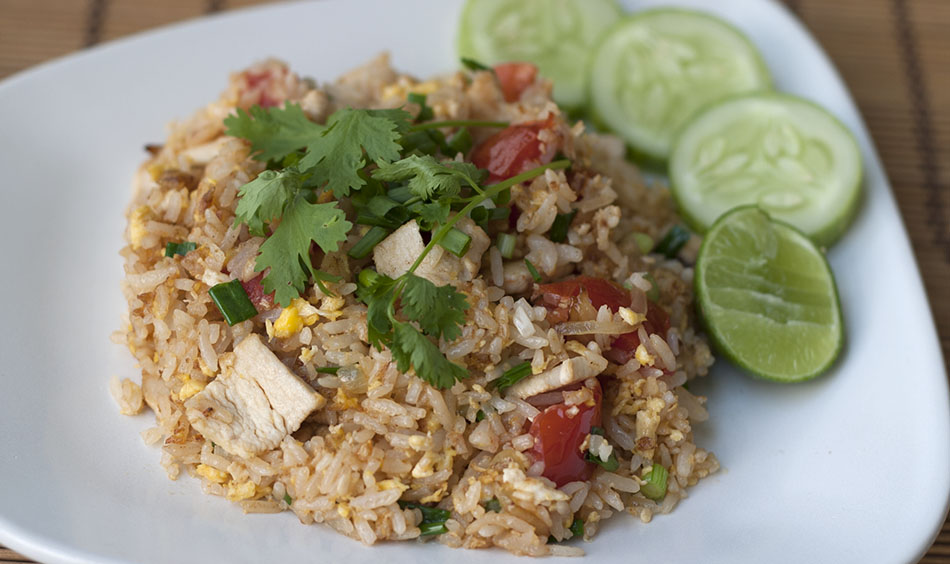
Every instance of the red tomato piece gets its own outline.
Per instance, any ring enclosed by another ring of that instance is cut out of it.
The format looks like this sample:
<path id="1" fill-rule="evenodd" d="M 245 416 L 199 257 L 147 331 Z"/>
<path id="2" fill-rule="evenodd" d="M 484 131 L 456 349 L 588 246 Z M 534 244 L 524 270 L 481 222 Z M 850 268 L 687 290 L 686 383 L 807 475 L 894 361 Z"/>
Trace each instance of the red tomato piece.
<path id="1" fill-rule="evenodd" d="M 540 285 L 534 296 L 535 301 L 540 297 L 541 302 L 549 311 L 548 320 L 553 323 L 560 323 L 568 320 L 571 311 L 582 292 L 586 295 L 596 310 L 605 304 L 614 314 L 622 307 L 629 307 L 631 303 L 629 292 L 619 285 L 611 281 L 600 278 L 585 276 L 580 276 L 575 278 L 554 283 Z"/>
<path id="2" fill-rule="evenodd" d="M 535 81 L 538 70 L 536 66 L 530 63 L 522 62 L 509 62 L 499 64 L 494 66 L 494 71 L 505 99 L 509 103 L 517 101 L 520 97 L 523 91 Z"/>
<path id="3" fill-rule="evenodd" d="M 473 164 L 490 172 L 489 183 L 495 183 L 517 175 L 536 166 L 550 163 L 557 150 L 556 144 L 550 143 L 545 144 L 545 150 L 542 155 L 542 143 L 539 138 L 540 131 L 553 128 L 553 119 L 541 121 L 529 122 L 507 127 L 484 141 L 473 150 L 471 158 Z"/>
<path id="4" fill-rule="evenodd" d="M 544 468 L 542 475 L 556 483 L 558 487 L 570 482 L 589 479 L 593 471 L 593 465 L 585 461 L 585 453 L 580 450 L 584 440 L 590 432 L 592 427 L 601 425 L 602 390 L 599 381 L 592 390 L 594 398 L 593 405 L 579 405 L 571 406 L 561 403 L 548 407 L 533 419 L 528 432 L 536 439 L 531 451 L 535 459 L 544 461 Z"/>
<path id="5" fill-rule="evenodd" d="M 249 299 L 259 312 L 263 312 L 272 308 L 274 304 L 274 293 L 266 294 L 262 286 L 261 282 L 264 276 L 263 272 L 249 280 L 240 282 Z"/>
<path id="6" fill-rule="evenodd" d="M 621 335 L 611 343 L 611 348 L 604 353 L 604 357 L 617 364 L 624 364 L 635 356 L 636 350 L 641 342 L 637 331 Z M 643 326 L 648 335 L 655 333 L 665 338 L 671 326 L 668 314 L 660 305 L 650 304 L 647 310 L 646 318 L 643 322 Z"/>

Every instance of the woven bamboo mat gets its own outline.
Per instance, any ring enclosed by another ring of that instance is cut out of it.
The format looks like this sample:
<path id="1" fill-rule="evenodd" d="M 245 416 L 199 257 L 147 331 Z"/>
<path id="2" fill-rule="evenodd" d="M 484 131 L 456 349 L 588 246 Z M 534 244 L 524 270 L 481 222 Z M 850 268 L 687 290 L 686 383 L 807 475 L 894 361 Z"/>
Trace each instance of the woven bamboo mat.
<path id="1" fill-rule="evenodd" d="M 922 272 L 946 359 L 950 354 L 950 264 L 950 64 L 950 0 L 783 0 L 808 26 L 832 58 L 850 88 L 869 127 L 891 181 Z M 165 0 L 159 3 L 134 0 L 0 0 L 0 78 L 54 57 L 64 55 L 98 43 L 168 23 L 261 2 L 257 0 Z M 935 544 L 920 562 L 926 564 L 950 564 L 950 522 L 946 522 Z M 0 545 L 0 564 L 31 561 Z"/>

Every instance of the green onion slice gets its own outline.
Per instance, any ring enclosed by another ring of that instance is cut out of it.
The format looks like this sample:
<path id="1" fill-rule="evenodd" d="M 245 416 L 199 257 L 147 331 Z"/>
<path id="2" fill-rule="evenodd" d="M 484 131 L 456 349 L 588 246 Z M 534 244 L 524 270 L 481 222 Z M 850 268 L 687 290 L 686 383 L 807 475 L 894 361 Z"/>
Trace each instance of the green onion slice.
<path id="1" fill-rule="evenodd" d="M 496 498 L 492 498 L 484 503 L 483 506 L 486 511 L 491 511 L 496 513 L 501 512 L 502 508 L 500 501 Z"/>
<path id="2" fill-rule="evenodd" d="M 291 505 L 292 503 L 292 499 L 289 494 L 285 493 L 283 497 L 283 501 L 288 505 Z"/>
<path id="3" fill-rule="evenodd" d="M 530 375 L 532 371 L 530 362 L 526 361 L 514 366 L 505 371 L 495 382 L 497 390 L 501 394 L 510 387 Z"/>
<path id="4" fill-rule="evenodd" d="M 339 366 L 328 366 L 324 367 L 319 367 L 315 369 L 316 372 L 325 374 L 329 374 L 333 375 L 337 374 L 341 367 Z"/>
<path id="5" fill-rule="evenodd" d="M 476 71 L 488 71 L 495 72 L 492 68 L 481 63 L 471 58 L 466 57 L 462 57 L 461 60 L 462 65 L 469 70 Z"/>
<path id="6" fill-rule="evenodd" d="M 372 227 L 350 250 L 348 254 L 351 258 L 358 259 L 362 259 L 366 257 L 372 252 L 373 248 L 388 236 L 390 232 L 388 229 L 377 225 Z"/>
<path id="7" fill-rule="evenodd" d="M 569 227 L 573 219 L 577 212 L 577 209 L 564 214 L 557 214 L 548 234 L 549 239 L 556 243 L 562 243 L 566 240 Z"/>
<path id="8" fill-rule="evenodd" d="M 525 263 L 528 269 L 531 276 L 536 283 L 541 283 L 542 279 L 535 266 L 527 259 L 525 259 Z"/>
<path id="9" fill-rule="evenodd" d="M 496 239 L 496 244 L 503 258 L 508 259 L 512 257 L 516 244 L 517 238 L 515 235 L 508 233 L 500 233 Z"/>
<path id="10" fill-rule="evenodd" d="M 665 497 L 667 489 L 668 471 L 664 466 L 654 463 L 651 470 L 642 478 L 647 482 L 639 489 L 644 496 L 655 501 L 660 501 Z"/>
<path id="11" fill-rule="evenodd" d="M 664 255 L 668 258 L 674 258 L 689 240 L 691 236 L 690 232 L 684 227 L 678 224 L 672 226 L 660 241 L 656 245 L 653 251 Z"/>
<path id="12" fill-rule="evenodd" d="M 172 257 L 175 255 L 185 255 L 189 252 L 195 250 L 198 246 L 193 242 L 185 241 L 180 243 L 176 242 L 167 242 L 165 249 L 165 257 Z"/>
<path id="13" fill-rule="evenodd" d="M 430 507 L 414 502 L 407 502 L 401 500 L 397 502 L 402 509 L 410 508 L 420 510 L 423 518 L 419 526 L 421 536 L 426 536 L 445 533 L 447 530 L 445 523 L 451 515 L 448 510 Z"/>
<path id="14" fill-rule="evenodd" d="M 458 257 L 462 257 L 468 252 L 471 242 L 471 237 L 458 229 L 452 227 L 445 235 L 442 240 L 438 242 L 439 245 Z"/>
<path id="15" fill-rule="evenodd" d="M 632 234 L 639 249 L 642 254 L 648 254 L 654 247 L 654 240 L 649 234 L 638 232 Z"/>
<path id="16" fill-rule="evenodd" d="M 257 310 L 248 297 L 240 281 L 236 279 L 228 282 L 216 285 L 210 288 L 209 293 L 214 302 L 223 315 L 229 327 L 252 318 L 258 314 Z"/>
<path id="17" fill-rule="evenodd" d="M 654 303 L 658 301 L 660 297 L 660 293 L 658 285 L 655 279 L 651 273 L 643 273 L 643 278 L 647 280 L 651 285 L 650 290 L 646 292 L 646 295 L 649 300 Z"/>
<path id="18" fill-rule="evenodd" d="M 408 102 L 419 105 L 420 110 L 416 118 L 417 121 L 428 121 L 434 117 L 433 109 L 426 104 L 427 95 L 414 92 L 410 92 L 408 95 Z"/>

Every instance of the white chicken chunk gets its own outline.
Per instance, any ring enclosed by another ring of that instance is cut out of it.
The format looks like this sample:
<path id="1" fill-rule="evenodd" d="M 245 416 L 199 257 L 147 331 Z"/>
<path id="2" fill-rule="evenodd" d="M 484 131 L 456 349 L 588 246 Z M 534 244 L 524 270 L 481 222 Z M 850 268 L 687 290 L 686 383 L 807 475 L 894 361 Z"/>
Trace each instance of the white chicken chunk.
<path id="1" fill-rule="evenodd" d="M 207 439 L 213 441 L 230 453 L 247 458 L 276 447 L 286 435 L 295 432 L 310 413 L 326 404 L 325 398 L 287 368 L 256 334 L 252 334 L 235 346 L 233 366 L 224 366 L 218 376 L 201 391 L 185 402 L 186 414 L 193 427 Z"/>
<path id="2" fill-rule="evenodd" d="M 566 360 L 553 368 L 541 373 L 524 379 L 509 388 L 505 395 L 524 399 L 572 384 L 600 374 L 607 367 L 607 361 L 601 357 L 590 355 L 592 358 L 585 356 L 574 357 Z"/>
<path id="3" fill-rule="evenodd" d="M 462 218 L 454 226 L 471 237 L 470 249 L 460 259 L 438 245 L 434 246 L 414 273 L 429 280 L 438 286 L 453 284 L 459 281 L 468 281 L 473 279 L 480 269 L 482 256 L 492 243 L 486 233 L 469 218 Z M 387 237 L 374 248 L 373 258 L 378 272 L 392 278 L 400 276 L 408 270 L 422 252 L 425 246 L 418 224 L 413 220 L 405 224 Z"/>

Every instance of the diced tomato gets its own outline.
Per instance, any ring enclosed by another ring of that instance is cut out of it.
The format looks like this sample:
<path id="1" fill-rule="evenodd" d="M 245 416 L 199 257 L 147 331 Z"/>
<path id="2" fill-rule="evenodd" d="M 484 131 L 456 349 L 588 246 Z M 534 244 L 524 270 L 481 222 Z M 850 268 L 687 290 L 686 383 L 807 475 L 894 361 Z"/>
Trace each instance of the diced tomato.
<path id="1" fill-rule="evenodd" d="M 528 122 L 507 127 L 484 141 L 473 150 L 471 157 L 473 164 L 490 172 L 489 183 L 495 183 L 517 175 L 536 166 L 550 163 L 558 148 L 555 143 L 545 143 L 545 150 L 542 155 L 542 143 L 539 138 L 539 133 L 543 130 L 553 128 L 553 118 L 542 121 Z"/>
<path id="2" fill-rule="evenodd" d="M 240 282 L 249 299 L 259 312 L 263 312 L 272 308 L 274 304 L 274 293 L 266 294 L 262 286 L 261 282 L 264 276 L 263 272 L 249 280 Z"/>
<path id="3" fill-rule="evenodd" d="M 605 358 L 617 364 L 624 364 L 635 356 L 636 350 L 641 343 L 637 331 L 621 335 L 611 343 L 611 348 L 604 353 Z M 671 326 L 668 314 L 660 305 L 650 304 L 647 310 L 646 318 L 643 322 L 643 326 L 648 335 L 655 333 L 665 338 Z"/>
<path id="4" fill-rule="evenodd" d="M 505 99 L 508 103 L 517 101 L 520 97 L 523 91 L 535 81 L 538 70 L 536 66 L 530 63 L 522 62 L 509 62 L 499 64 L 494 66 L 494 71 Z"/>
<path id="5" fill-rule="evenodd" d="M 596 310 L 605 304 L 614 314 L 622 307 L 628 307 L 631 303 L 629 292 L 619 285 L 611 281 L 600 278 L 585 276 L 580 276 L 575 278 L 554 283 L 540 285 L 533 297 L 534 301 L 540 298 L 540 303 L 549 310 L 548 320 L 553 323 L 560 323 L 568 320 L 571 312 L 582 292 L 586 295 Z"/>
<path id="6" fill-rule="evenodd" d="M 249 104 L 256 104 L 266 108 L 278 106 L 284 102 L 285 96 L 280 86 L 290 72 L 287 68 L 282 65 L 278 66 L 267 66 L 259 70 L 248 70 L 243 73 L 247 91 L 242 95 L 242 101 Z"/>
<path id="7" fill-rule="evenodd" d="M 577 405 L 571 406 L 561 403 L 548 407 L 533 419 L 530 426 L 529 432 L 535 439 L 531 452 L 535 459 L 544 461 L 544 468 L 542 475 L 556 483 L 558 487 L 573 481 L 590 479 L 594 466 L 585 460 L 585 453 L 581 451 L 581 447 L 592 427 L 601 425 L 602 413 L 602 390 L 598 381 L 592 391 L 594 396 L 593 405 Z"/>

